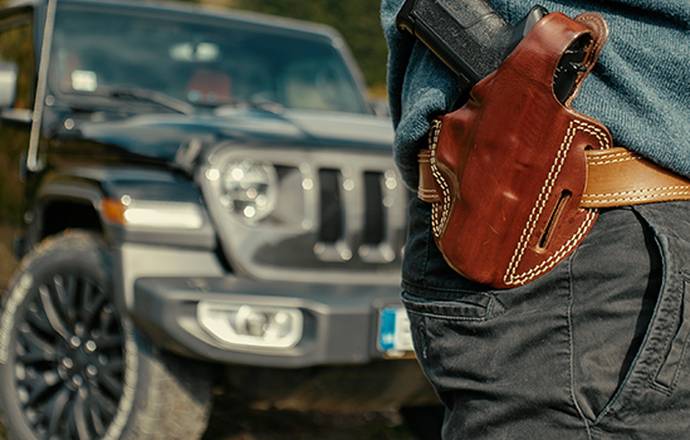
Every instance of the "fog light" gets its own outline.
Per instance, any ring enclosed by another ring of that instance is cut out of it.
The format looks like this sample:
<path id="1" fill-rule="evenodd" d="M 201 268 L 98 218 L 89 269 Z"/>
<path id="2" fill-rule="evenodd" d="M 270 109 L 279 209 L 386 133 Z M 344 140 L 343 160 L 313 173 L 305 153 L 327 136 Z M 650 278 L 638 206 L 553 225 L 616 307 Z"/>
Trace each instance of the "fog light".
<path id="1" fill-rule="evenodd" d="M 303 318 L 302 313 L 299 309 L 236 304 L 201 302 L 197 308 L 197 318 L 201 326 L 212 335 L 223 342 L 239 345 L 259 347 L 287 348 L 295 346 L 302 339 L 303 329 Z"/>

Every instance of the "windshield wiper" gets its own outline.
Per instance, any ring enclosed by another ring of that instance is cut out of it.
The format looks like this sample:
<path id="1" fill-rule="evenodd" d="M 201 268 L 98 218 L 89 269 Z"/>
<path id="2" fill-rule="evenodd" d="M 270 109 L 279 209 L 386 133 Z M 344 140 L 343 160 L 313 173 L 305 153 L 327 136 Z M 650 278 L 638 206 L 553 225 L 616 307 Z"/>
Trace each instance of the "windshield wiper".
<path id="1" fill-rule="evenodd" d="M 152 90 L 134 87 L 116 86 L 99 87 L 100 94 L 112 98 L 126 98 L 153 103 L 166 108 L 185 115 L 192 115 L 195 111 L 194 106 L 180 99 L 168 95 L 164 93 Z"/>
<path id="2" fill-rule="evenodd" d="M 279 102 L 264 98 L 252 98 L 247 100 L 238 100 L 230 103 L 226 103 L 218 106 L 214 110 L 216 114 L 220 115 L 229 110 L 234 110 L 240 108 L 245 108 L 262 111 L 276 115 L 280 115 L 285 111 L 285 106 Z"/>

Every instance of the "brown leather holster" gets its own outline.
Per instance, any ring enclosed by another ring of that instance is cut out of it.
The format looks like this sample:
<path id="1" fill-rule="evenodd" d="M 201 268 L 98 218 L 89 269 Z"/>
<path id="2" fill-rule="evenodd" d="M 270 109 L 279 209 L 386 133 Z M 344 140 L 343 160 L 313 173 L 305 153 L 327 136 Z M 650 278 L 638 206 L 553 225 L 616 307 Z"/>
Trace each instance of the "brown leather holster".
<path id="1" fill-rule="evenodd" d="M 554 12 L 541 20 L 517 47 L 500 68 L 475 86 L 468 101 L 463 107 L 436 120 L 430 133 L 430 148 L 420 154 L 420 198 L 432 203 L 432 230 L 437 244 L 449 265 L 469 279 L 498 288 L 513 287 L 528 283 L 546 273 L 571 253 L 590 231 L 598 215 L 596 207 L 583 207 L 588 202 L 606 199 L 606 192 L 598 200 L 596 193 L 586 195 L 588 169 L 598 165 L 619 165 L 633 156 L 623 148 L 604 152 L 614 146 L 608 128 L 596 120 L 573 110 L 570 103 L 594 65 L 607 38 L 606 22 L 597 14 L 584 14 L 574 19 Z M 571 44 L 581 38 L 590 38 L 583 71 L 571 96 L 562 105 L 553 94 L 554 74 L 561 58 Z"/>

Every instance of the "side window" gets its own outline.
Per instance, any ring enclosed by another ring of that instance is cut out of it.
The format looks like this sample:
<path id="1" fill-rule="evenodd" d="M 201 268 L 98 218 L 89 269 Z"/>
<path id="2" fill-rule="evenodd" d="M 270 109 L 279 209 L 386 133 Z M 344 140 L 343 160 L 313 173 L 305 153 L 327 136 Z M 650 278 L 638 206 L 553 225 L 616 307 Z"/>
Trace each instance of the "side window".
<path id="1" fill-rule="evenodd" d="M 34 85 L 35 71 L 33 46 L 33 36 L 30 17 L 27 16 L 2 22 L 0 22 L 0 63 L 10 63 L 16 66 L 18 73 L 17 87 L 15 98 L 14 108 L 21 109 L 32 109 L 34 101 Z"/>

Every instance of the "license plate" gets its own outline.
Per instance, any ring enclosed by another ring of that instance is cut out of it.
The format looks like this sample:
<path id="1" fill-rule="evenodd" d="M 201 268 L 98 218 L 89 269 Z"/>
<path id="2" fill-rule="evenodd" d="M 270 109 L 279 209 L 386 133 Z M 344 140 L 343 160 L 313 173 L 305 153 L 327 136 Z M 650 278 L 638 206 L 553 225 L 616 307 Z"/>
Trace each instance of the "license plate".
<path id="1" fill-rule="evenodd" d="M 379 327 L 377 345 L 379 350 L 388 356 L 399 357 L 406 355 L 413 351 L 413 346 L 409 320 L 405 310 L 401 307 L 389 307 L 380 310 L 379 315 Z"/>

